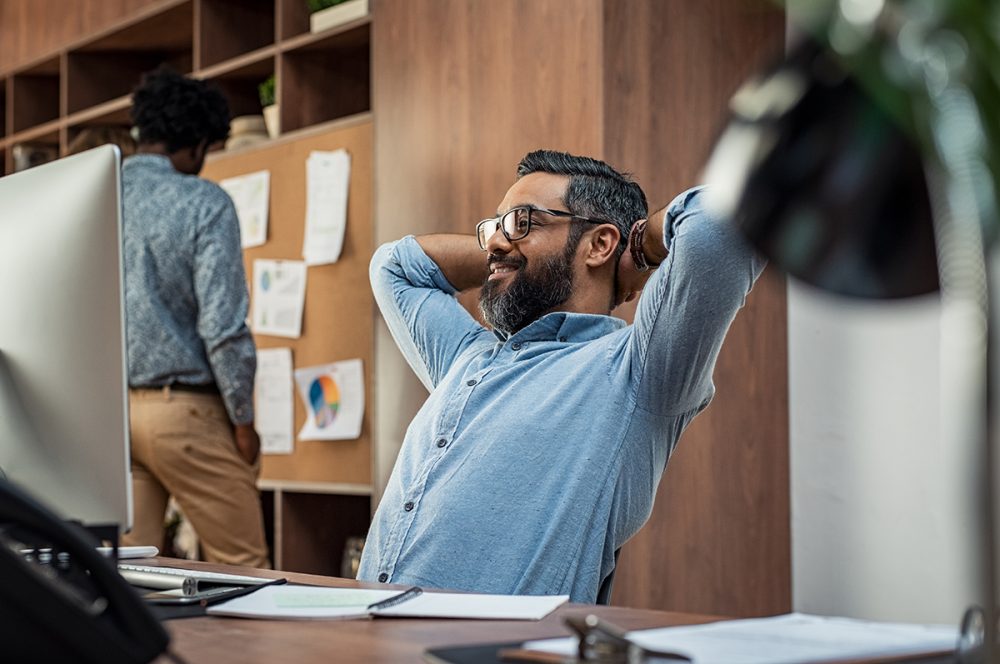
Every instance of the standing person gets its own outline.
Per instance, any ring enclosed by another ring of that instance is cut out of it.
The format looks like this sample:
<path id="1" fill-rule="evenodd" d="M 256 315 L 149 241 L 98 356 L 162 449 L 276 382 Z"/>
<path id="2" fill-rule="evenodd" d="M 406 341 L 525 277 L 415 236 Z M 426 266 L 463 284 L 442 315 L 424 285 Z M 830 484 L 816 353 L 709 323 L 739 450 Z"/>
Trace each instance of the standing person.
<path id="1" fill-rule="evenodd" d="M 683 430 L 714 396 L 712 374 L 725 334 L 764 265 L 732 227 L 706 213 L 700 188 L 685 192 L 647 220 L 647 200 L 638 185 L 601 161 L 557 152 L 535 151 L 519 162 L 516 179 L 493 216 L 477 225 L 477 235 L 411 236 L 379 248 L 370 267 L 377 302 L 401 351 L 431 394 L 411 424 L 370 530 L 358 577 L 364 580 L 499 593 L 566 594 L 579 603 L 607 599 L 618 550 L 648 519 L 665 465 Z M 455 292 L 481 285 L 480 308 L 492 331 L 481 326 L 457 303 Z M 610 316 L 611 308 L 641 292 L 634 325 Z"/>
<path id="2" fill-rule="evenodd" d="M 265 568 L 268 562 L 256 479 L 259 469 L 259 439 L 254 427 L 253 392 L 256 367 L 255 345 L 247 325 L 248 297 L 236 212 L 230 197 L 217 185 L 199 177 L 208 147 L 227 138 L 230 115 L 226 100 L 217 88 L 163 68 L 145 75 L 133 95 L 132 119 L 138 131 L 138 153 L 124 161 L 122 172 L 127 343 L 128 348 L 135 527 L 122 541 L 126 544 L 162 544 L 164 510 L 171 494 L 197 531 L 206 561 Z"/>

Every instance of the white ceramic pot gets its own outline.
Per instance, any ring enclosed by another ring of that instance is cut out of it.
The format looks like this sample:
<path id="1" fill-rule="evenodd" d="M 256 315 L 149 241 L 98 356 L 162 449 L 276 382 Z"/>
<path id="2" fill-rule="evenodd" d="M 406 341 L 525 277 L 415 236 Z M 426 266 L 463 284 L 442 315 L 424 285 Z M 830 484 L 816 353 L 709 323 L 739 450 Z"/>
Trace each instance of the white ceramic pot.
<path id="1" fill-rule="evenodd" d="M 279 104 L 274 104 L 263 108 L 264 121 L 267 129 L 268 135 L 272 138 L 277 138 L 280 133 L 280 123 Z"/>

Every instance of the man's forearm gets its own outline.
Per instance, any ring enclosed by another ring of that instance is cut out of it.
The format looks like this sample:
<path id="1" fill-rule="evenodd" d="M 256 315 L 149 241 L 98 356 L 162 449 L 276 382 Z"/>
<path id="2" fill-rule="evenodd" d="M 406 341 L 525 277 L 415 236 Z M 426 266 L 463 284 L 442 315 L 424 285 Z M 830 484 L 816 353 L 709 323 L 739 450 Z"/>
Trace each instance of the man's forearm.
<path id="1" fill-rule="evenodd" d="M 430 259 L 436 263 L 450 283 L 459 291 L 482 286 L 488 275 L 487 254 L 481 250 L 475 237 L 470 235 L 450 234 L 433 234 L 416 237 L 417 242 Z"/>

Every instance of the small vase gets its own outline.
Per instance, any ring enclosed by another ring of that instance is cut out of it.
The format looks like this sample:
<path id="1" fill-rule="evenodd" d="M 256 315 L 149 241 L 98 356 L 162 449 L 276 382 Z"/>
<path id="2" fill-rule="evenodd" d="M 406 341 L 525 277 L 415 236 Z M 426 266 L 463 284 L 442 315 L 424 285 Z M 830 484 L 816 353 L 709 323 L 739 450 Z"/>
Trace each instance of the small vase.
<path id="1" fill-rule="evenodd" d="M 273 139 L 278 137 L 280 133 L 280 123 L 279 104 L 273 104 L 263 108 L 264 121 L 269 137 Z"/>

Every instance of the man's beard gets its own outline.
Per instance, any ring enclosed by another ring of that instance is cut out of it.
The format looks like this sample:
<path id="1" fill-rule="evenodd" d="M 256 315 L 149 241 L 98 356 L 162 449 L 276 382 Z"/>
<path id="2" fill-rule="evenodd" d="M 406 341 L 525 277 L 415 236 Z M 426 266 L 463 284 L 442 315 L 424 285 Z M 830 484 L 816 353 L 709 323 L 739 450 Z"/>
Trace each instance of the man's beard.
<path id="1" fill-rule="evenodd" d="M 483 317 L 490 326 L 508 335 L 513 335 L 554 308 L 566 302 L 572 294 L 573 286 L 572 260 L 578 242 L 568 242 L 562 253 L 541 259 L 537 267 L 530 269 L 524 256 L 519 259 L 491 255 L 490 262 L 517 268 L 517 272 L 511 277 L 509 285 L 503 289 L 502 282 L 507 280 L 487 280 L 480 292 L 479 303 Z"/>

